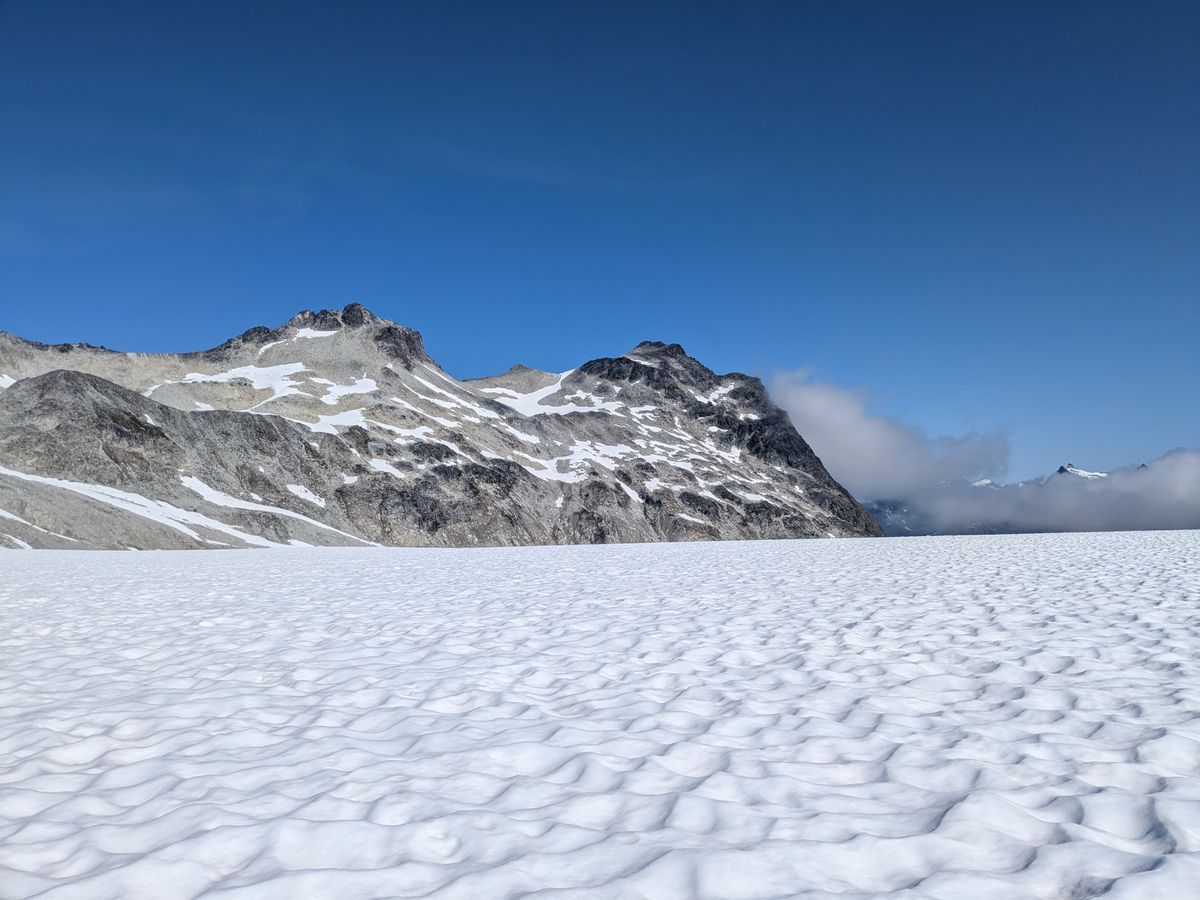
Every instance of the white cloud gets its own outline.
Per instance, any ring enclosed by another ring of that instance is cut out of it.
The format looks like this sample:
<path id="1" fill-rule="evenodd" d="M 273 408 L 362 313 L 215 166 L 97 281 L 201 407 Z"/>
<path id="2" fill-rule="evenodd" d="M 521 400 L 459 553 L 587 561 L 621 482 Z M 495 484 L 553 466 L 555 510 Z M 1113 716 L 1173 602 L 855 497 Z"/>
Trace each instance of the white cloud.
<path id="1" fill-rule="evenodd" d="M 969 433 L 959 436 L 935 436 L 897 420 L 869 413 L 864 393 L 812 380 L 808 371 L 779 374 L 773 381 L 771 393 L 835 478 L 860 500 L 903 500 L 903 522 L 916 533 L 948 533 L 1127 530 L 1200 528 L 1200 449 L 1176 449 L 1142 468 L 1119 469 L 1102 479 L 1087 479 L 1067 474 L 1004 487 L 972 487 L 971 482 L 983 477 L 995 479 L 1006 471 L 1009 452 L 1008 438 L 1001 432 Z"/>
<path id="2" fill-rule="evenodd" d="M 820 457 L 831 474 L 860 500 L 907 497 L 942 482 L 958 479 L 996 478 L 1006 471 L 1009 453 L 1008 439 L 1002 432 L 970 433 L 960 436 L 932 436 L 913 426 L 868 412 L 863 393 L 811 380 L 808 370 L 777 375 L 772 382 L 772 396 L 789 414 L 795 427 Z"/>
<path id="3" fill-rule="evenodd" d="M 913 505 L 926 519 L 930 531 L 956 533 L 999 530 L 1032 532 L 1179 529 L 1200 528 L 1200 450 L 1182 449 L 1171 452 L 1141 468 L 1119 468 L 1104 479 L 1086 479 L 1071 475 L 1055 475 L 1045 480 L 995 489 L 980 489 L 961 483 L 935 487 L 914 497 Z"/>

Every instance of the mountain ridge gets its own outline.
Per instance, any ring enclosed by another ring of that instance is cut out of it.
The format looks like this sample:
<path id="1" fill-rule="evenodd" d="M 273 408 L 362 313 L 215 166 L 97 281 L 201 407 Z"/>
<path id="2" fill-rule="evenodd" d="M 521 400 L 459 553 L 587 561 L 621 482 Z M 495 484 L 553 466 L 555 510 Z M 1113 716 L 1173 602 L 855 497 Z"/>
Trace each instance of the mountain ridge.
<path id="1" fill-rule="evenodd" d="M 160 547 L 308 543 L 369 543 L 454 546 L 625 541 L 880 535 L 878 524 L 830 475 L 756 377 L 712 372 L 676 344 L 644 341 L 622 356 L 596 358 L 559 374 L 516 366 L 499 375 L 459 382 L 427 355 L 421 334 L 352 303 L 341 310 L 303 310 L 275 329 L 257 325 L 208 350 L 174 354 L 127 353 L 80 343 L 47 345 L 0 332 L 0 532 L 15 544 Z M 105 540 L 84 522 L 100 508 L 121 519 L 120 539 Z"/>

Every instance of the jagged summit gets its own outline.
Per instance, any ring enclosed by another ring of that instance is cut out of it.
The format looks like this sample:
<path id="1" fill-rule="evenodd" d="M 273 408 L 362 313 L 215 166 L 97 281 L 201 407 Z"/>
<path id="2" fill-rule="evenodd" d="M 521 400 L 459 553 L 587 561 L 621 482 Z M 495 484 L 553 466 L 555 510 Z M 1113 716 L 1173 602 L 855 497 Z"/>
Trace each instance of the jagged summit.
<path id="1" fill-rule="evenodd" d="M 377 316 L 360 303 L 352 303 L 341 309 L 303 310 L 292 317 L 280 327 L 255 326 L 214 348 L 194 355 L 216 360 L 230 359 L 245 348 L 277 345 L 287 340 L 306 339 L 369 331 L 382 352 L 408 366 L 414 360 L 428 360 L 421 335 L 415 330 Z"/>
<path id="2" fill-rule="evenodd" d="M 499 376 L 459 382 L 426 354 L 420 334 L 353 303 L 340 310 L 302 311 L 277 328 L 257 326 L 209 351 L 181 354 L 122 354 L 79 345 L 51 348 L 18 340 L 0 340 L 0 508 L 28 524 L 0 516 L 1 533 L 33 545 L 143 546 L 147 547 L 335 543 L 470 545 L 863 535 L 880 534 L 874 520 L 834 480 L 757 379 L 736 373 L 718 375 L 674 344 L 645 341 L 623 356 L 593 359 L 560 374 L 516 366 Z"/>
<path id="3" fill-rule="evenodd" d="M 343 308 L 341 316 L 344 325 L 350 327 L 360 327 L 381 321 L 381 319 L 360 303 L 355 302 L 349 304 Z"/>
<path id="4" fill-rule="evenodd" d="M 355 328 L 381 323 L 394 324 L 377 316 L 360 303 L 355 302 L 347 305 L 342 310 L 324 309 L 317 311 L 303 310 L 288 320 L 284 327 L 309 327 L 330 330 L 340 329 L 344 327 Z"/>
<path id="5" fill-rule="evenodd" d="M 667 343 L 659 341 L 643 341 L 638 344 L 626 355 L 657 356 L 680 358 L 687 357 L 687 353 L 680 343 Z"/>

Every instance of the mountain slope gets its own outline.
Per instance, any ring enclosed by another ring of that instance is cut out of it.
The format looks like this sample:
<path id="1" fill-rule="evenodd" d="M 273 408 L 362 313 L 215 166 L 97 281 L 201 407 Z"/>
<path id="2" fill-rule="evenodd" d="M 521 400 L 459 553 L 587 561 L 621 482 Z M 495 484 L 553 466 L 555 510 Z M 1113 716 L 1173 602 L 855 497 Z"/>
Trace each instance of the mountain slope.
<path id="1" fill-rule="evenodd" d="M 254 328 L 207 352 L 180 354 L 125 354 L 81 344 L 47 346 L 0 333 L 0 469 L 0 530 L 10 545 L 171 547 L 371 543 L 450 546 L 861 535 L 882 533 L 868 513 L 834 481 L 757 379 L 738 374 L 718 376 L 672 344 L 644 343 L 620 357 L 593 360 L 562 374 L 515 367 L 504 375 L 464 382 L 452 378 L 427 355 L 419 333 L 375 316 L 356 303 L 340 311 L 303 312 L 278 329 Z"/>

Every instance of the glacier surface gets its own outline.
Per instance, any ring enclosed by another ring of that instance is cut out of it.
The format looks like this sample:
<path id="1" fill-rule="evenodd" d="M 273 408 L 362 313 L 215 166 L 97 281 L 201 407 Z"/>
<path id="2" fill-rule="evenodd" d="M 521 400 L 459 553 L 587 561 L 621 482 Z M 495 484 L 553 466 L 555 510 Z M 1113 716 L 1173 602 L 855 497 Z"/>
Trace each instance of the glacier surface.
<path id="1" fill-rule="evenodd" d="M 1043 898 L 1196 896 L 1200 863 L 1200 531 L 1103 534 L 472 549 L 293 548 L 276 552 L 0 553 L 0 898 L 306 897 L 773 898 L 780 897 Z"/>

